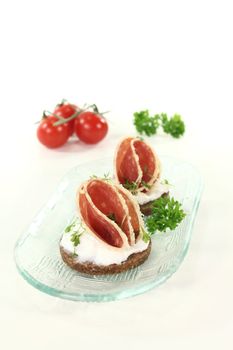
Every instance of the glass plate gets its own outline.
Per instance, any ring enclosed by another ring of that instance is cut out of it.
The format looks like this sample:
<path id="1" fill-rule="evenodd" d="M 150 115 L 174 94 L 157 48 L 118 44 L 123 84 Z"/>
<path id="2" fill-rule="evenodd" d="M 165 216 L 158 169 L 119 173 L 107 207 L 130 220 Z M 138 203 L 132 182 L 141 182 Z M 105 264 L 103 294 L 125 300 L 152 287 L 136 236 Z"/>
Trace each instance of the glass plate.
<path id="1" fill-rule="evenodd" d="M 67 299 L 83 301 L 111 301 L 137 295 L 157 286 L 166 281 L 177 269 L 181 263 L 188 249 L 193 225 L 197 211 L 203 185 L 202 180 L 197 170 L 190 164 L 167 157 L 161 157 L 163 168 L 162 177 L 169 180 L 172 185 L 170 193 L 182 203 L 187 216 L 176 230 L 163 233 L 155 233 L 152 239 L 152 251 L 147 261 L 138 267 L 121 274 L 101 276 L 88 276 L 77 272 L 68 267 L 62 260 L 59 251 L 59 242 L 63 231 L 75 215 L 76 209 L 75 198 L 77 189 L 81 182 L 87 179 L 93 174 L 101 176 L 107 173 L 112 173 L 112 159 L 102 159 L 95 163 L 91 162 L 75 167 L 64 177 L 51 197 L 16 243 L 15 250 L 15 261 L 21 275 L 32 285 L 45 293 Z"/>

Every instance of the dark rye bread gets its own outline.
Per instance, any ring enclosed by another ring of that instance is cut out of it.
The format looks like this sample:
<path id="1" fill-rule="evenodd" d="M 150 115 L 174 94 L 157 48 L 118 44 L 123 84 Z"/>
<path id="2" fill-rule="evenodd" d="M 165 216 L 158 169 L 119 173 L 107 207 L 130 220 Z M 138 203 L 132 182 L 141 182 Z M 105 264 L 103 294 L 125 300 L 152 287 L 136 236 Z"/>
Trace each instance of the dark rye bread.
<path id="1" fill-rule="evenodd" d="M 141 252 L 131 254 L 128 259 L 120 264 L 113 264 L 105 266 L 101 265 L 97 265 L 90 262 L 80 263 L 74 258 L 72 253 L 67 253 L 61 245 L 60 247 L 60 251 L 63 261 L 69 266 L 79 272 L 91 275 L 100 275 L 113 274 L 120 273 L 138 266 L 145 262 L 149 255 L 151 250 L 151 240 L 147 248 L 147 249 Z"/>
<path id="2" fill-rule="evenodd" d="M 153 200 L 151 201 L 150 201 L 142 205 L 139 205 L 141 213 L 145 215 L 146 216 L 148 216 L 152 214 L 153 202 L 155 201 Z M 160 197 L 165 197 L 169 196 L 169 192 L 165 193 Z"/>

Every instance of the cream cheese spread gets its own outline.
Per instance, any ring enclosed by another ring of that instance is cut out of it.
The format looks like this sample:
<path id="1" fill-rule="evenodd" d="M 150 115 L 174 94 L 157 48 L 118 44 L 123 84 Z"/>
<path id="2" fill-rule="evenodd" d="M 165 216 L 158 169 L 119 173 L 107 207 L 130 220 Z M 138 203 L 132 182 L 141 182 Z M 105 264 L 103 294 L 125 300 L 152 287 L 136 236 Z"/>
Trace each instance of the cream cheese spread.
<path id="1" fill-rule="evenodd" d="M 143 192 L 138 192 L 135 196 L 136 199 L 139 204 L 142 205 L 159 198 L 164 194 L 169 192 L 170 185 L 168 184 L 157 181 L 150 189 L 149 191 L 145 193 Z"/>
<path id="2" fill-rule="evenodd" d="M 79 219 L 77 219 L 77 223 L 71 228 L 70 232 L 64 232 L 61 240 L 60 244 L 66 252 L 73 254 L 75 251 L 75 255 L 74 259 L 81 263 L 89 262 L 93 263 L 97 265 L 102 265 L 106 266 L 112 264 L 119 264 L 126 260 L 131 254 L 140 252 L 146 250 L 148 246 L 149 242 L 145 243 L 141 238 L 134 245 L 123 248 L 119 248 L 113 247 L 107 244 L 93 234 L 85 230 L 80 237 L 80 242 L 75 248 L 70 238 L 77 228 L 79 224 Z"/>

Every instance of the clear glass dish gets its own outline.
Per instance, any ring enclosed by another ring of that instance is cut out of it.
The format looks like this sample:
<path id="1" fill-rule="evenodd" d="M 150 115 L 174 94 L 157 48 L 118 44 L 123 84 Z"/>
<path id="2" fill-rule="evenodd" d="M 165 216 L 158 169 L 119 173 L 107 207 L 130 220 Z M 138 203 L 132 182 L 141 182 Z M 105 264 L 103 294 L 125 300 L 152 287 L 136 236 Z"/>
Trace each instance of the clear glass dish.
<path id="1" fill-rule="evenodd" d="M 190 164 L 167 157 L 161 157 L 163 168 L 162 177 L 169 180 L 172 185 L 170 193 L 182 203 L 187 216 L 176 230 L 163 233 L 155 233 L 152 240 L 152 251 L 147 261 L 139 267 L 117 275 L 97 276 L 88 276 L 77 272 L 68 267 L 62 260 L 59 251 L 59 242 L 64 228 L 70 223 L 76 212 L 76 205 L 75 201 L 76 191 L 81 182 L 87 179 L 94 174 L 100 176 L 107 173 L 112 173 L 112 159 L 101 159 L 97 163 L 91 162 L 75 167 L 64 177 L 51 197 L 16 243 L 15 250 L 15 261 L 20 274 L 33 286 L 46 293 L 62 298 L 80 301 L 110 301 L 130 297 L 147 291 L 166 281 L 179 267 L 187 252 L 203 186 L 202 180 L 197 170 Z"/>

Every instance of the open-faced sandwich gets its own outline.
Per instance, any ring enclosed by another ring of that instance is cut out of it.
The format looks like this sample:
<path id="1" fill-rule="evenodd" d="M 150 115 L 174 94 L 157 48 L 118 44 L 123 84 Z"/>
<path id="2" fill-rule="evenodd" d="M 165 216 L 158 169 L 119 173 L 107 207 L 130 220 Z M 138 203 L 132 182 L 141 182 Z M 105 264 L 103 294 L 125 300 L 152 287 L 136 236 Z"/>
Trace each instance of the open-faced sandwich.
<path id="1" fill-rule="evenodd" d="M 64 262 L 77 271 L 89 274 L 112 274 L 122 272 L 135 267 L 143 263 L 148 257 L 151 250 L 151 242 L 150 238 L 146 233 L 138 204 L 134 196 L 126 189 L 122 185 L 116 184 L 109 180 L 96 178 L 93 178 L 82 184 L 77 194 L 77 204 L 79 211 L 79 217 L 70 225 L 66 229 L 60 242 L 60 251 Z"/>
<path id="2" fill-rule="evenodd" d="M 167 182 L 160 180 L 161 170 L 161 164 L 158 157 L 153 149 L 144 141 L 139 138 L 127 137 L 121 141 L 116 150 L 115 158 L 114 162 L 115 176 L 116 181 L 121 184 L 132 193 L 140 206 L 141 212 L 145 215 L 150 215 L 152 211 L 152 205 L 154 201 L 162 196 L 166 196 L 169 191 L 169 186 Z"/>

